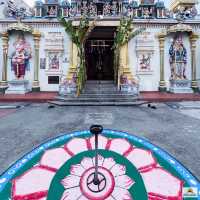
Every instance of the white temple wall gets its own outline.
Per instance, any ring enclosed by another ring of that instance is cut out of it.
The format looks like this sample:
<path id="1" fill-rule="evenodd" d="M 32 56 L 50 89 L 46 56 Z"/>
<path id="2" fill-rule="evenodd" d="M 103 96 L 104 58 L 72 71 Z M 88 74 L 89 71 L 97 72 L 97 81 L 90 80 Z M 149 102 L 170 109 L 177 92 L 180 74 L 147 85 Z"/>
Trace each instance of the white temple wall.
<path id="1" fill-rule="evenodd" d="M 41 62 L 40 64 L 39 75 L 40 87 L 41 91 L 58 91 L 59 89 L 59 84 L 49 84 L 48 81 L 48 76 L 57 76 L 61 77 L 63 75 L 67 76 L 67 73 L 69 66 L 70 53 L 70 49 L 69 44 L 70 46 L 70 41 L 69 37 L 65 32 L 63 28 L 40 28 L 39 30 L 42 34 L 40 45 L 39 61 L 41 61 L 41 59 L 46 59 L 46 64 L 45 69 L 41 69 Z M 54 70 L 54 72 L 50 70 L 49 71 L 48 58 L 48 52 L 46 49 L 46 42 L 47 34 L 52 32 L 56 33 L 61 32 L 61 33 L 64 37 L 64 50 L 62 53 L 62 57 L 60 60 L 59 66 L 59 70 Z"/>
<path id="2" fill-rule="evenodd" d="M 157 38 L 157 34 L 162 30 L 158 28 L 149 28 L 144 32 L 142 33 L 138 36 L 132 39 L 129 43 L 129 65 L 132 71 L 133 75 L 139 78 L 140 84 L 140 91 L 157 91 L 159 86 L 160 74 L 160 60 L 159 47 L 159 43 Z M 143 71 L 139 69 L 140 67 L 140 60 L 138 59 L 138 55 L 143 53 L 146 54 L 151 54 L 150 63 L 150 68 L 147 70 Z M 144 42 L 143 40 L 142 43 L 140 39 L 141 44 L 138 44 L 138 46 L 144 45 L 143 51 L 142 49 L 137 51 L 137 41 L 139 37 L 144 38 Z M 145 44 L 147 41 L 148 45 L 149 46 L 144 46 L 147 44 Z M 143 34 L 147 34 L 144 37 Z"/>
<path id="3" fill-rule="evenodd" d="M 197 74 L 197 79 L 199 87 L 200 87 L 200 37 L 197 41 L 196 56 L 196 60 Z M 200 35 L 200 29 L 199 27 L 196 31 L 197 34 Z"/>
<path id="4" fill-rule="evenodd" d="M 2 79 L 2 75 L 3 61 L 3 50 L 2 47 L 3 49 L 2 44 L 2 39 L 0 36 L 0 82 Z"/>

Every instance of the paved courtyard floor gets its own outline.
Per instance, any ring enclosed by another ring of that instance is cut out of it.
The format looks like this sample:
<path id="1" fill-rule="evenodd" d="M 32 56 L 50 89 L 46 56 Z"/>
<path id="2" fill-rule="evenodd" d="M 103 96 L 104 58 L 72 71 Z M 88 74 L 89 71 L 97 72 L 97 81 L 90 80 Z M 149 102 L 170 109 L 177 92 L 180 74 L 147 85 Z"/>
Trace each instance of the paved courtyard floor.
<path id="1" fill-rule="evenodd" d="M 1 103 L 0 110 L 0 173 L 7 169 L 10 165 L 26 153 L 30 151 L 35 147 L 51 138 L 73 131 L 88 129 L 91 124 L 97 123 L 102 124 L 105 128 L 128 132 L 144 138 L 165 150 L 173 156 L 184 165 L 200 180 L 200 136 L 199 132 L 200 124 L 200 102 L 181 102 L 183 103 L 154 104 L 157 109 L 150 108 L 145 105 L 138 107 L 64 107 L 49 107 L 49 104 L 24 103 L 10 104 L 13 105 L 21 105 L 21 108 L 17 108 L 11 110 L 4 106 L 7 105 Z"/>

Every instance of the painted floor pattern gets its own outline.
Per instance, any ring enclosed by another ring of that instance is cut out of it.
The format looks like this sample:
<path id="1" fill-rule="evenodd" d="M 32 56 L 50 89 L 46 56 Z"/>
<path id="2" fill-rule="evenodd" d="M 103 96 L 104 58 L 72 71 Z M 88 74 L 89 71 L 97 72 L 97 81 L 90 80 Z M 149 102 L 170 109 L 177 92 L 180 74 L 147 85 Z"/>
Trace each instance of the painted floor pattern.
<path id="1" fill-rule="evenodd" d="M 95 140 L 89 131 L 81 131 L 67 134 L 51 140 L 43 144 L 26 155 L 6 171 L 0 178 L 0 199 L 5 200 L 9 199 L 14 200 L 133 200 L 166 200 L 199 199 L 200 193 L 200 183 L 189 171 L 167 153 L 144 139 L 131 135 L 127 133 L 110 130 L 104 130 L 102 135 L 99 136 L 98 173 L 99 182 L 96 185 L 93 181 L 95 173 L 95 144 Z"/>

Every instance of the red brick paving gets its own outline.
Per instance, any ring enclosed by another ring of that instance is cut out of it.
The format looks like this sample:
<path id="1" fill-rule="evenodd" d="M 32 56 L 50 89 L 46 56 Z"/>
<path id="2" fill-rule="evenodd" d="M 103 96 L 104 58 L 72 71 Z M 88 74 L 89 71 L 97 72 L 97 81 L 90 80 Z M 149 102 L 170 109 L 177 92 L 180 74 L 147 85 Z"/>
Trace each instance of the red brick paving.
<path id="1" fill-rule="evenodd" d="M 159 102 L 186 101 L 200 101 L 200 94 L 173 94 L 169 93 L 151 92 L 141 92 L 141 100 L 146 101 Z M 55 100 L 54 98 L 59 94 L 56 92 L 36 92 L 34 93 L 28 93 L 24 95 L 13 95 L 9 94 L 6 95 L 0 94 L 0 102 L 44 102 Z"/>
<path id="2" fill-rule="evenodd" d="M 36 92 L 32 93 L 28 93 L 24 95 L 20 95 L 6 94 L 7 95 L 0 94 L 0 102 L 27 102 L 25 101 L 32 102 L 46 102 L 52 100 L 54 100 L 55 96 L 59 95 L 58 94 L 57 92 Z"/>
<path id="3" fill-rule="evenodd" d="M 169 93 L 153 92 L 142 92 L 141 95 L 142 99 L 146 101 L 161 102 L 168 102 L 185 101 L 200 101 L 200 93 L 192 94 L 175 94 Z"/>

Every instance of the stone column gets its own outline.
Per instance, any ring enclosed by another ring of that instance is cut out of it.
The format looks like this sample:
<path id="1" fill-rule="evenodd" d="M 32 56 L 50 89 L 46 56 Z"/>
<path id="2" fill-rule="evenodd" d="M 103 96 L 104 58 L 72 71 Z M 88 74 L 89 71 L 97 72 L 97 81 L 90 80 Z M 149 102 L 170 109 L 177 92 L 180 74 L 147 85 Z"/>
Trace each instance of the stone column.
<path id="1" fill-rule="evenodd" d="M 33 32 L 34 46 L 34 53 L 35 51 L 34 56 L 34 79 L 32 89 L 33 92 L 37 92 L 40 91 L 39 80 L 39 53 L 40 43 L 41 33 L 39 31 L 35 31 Z"/>
<path id="2" fill-rule="evenodd" d="M 70 39 L 70 66 L 67 77 L 68 80 L 71 80 L 76 72 L 77 72 L 77 66 L 78 62 L 77 58 L 78 60 L 77 55 L 77 47 L 75 43 L 73 43 Z"/>
<path id="3" fill-rule="evenodd" d="M 164 49 L 165 35 L 163 34 L 159 34 L 158 37 L 159 41 L 160 57 L 160 75 L 159 90 L 161 92 L 166 92 L 166 84 L 164 76 Z"/>
<path id="4" fill-rule="evenodd" d="M 8 38 L 9 36 L 7 32 L 5 32 L 0 35 L 2 35 L 3 51 L 3 60 L 2 75 L 2 81 L 0 83 L 0 92 L 6 92 L 4 91 L 8 88 L 7 75 L 7 68 L 8 52 Z"/>
<path id="5" fill-rule="evenodd" d="M 196 74 L 196 41 L 198 40 L 199 36 L 193 33 L 190 36 L 191 53 L 191 58 L 192 74 L 192 88 L 194 92 L 198 92 L 199 90 L 197 79 Z"/>

